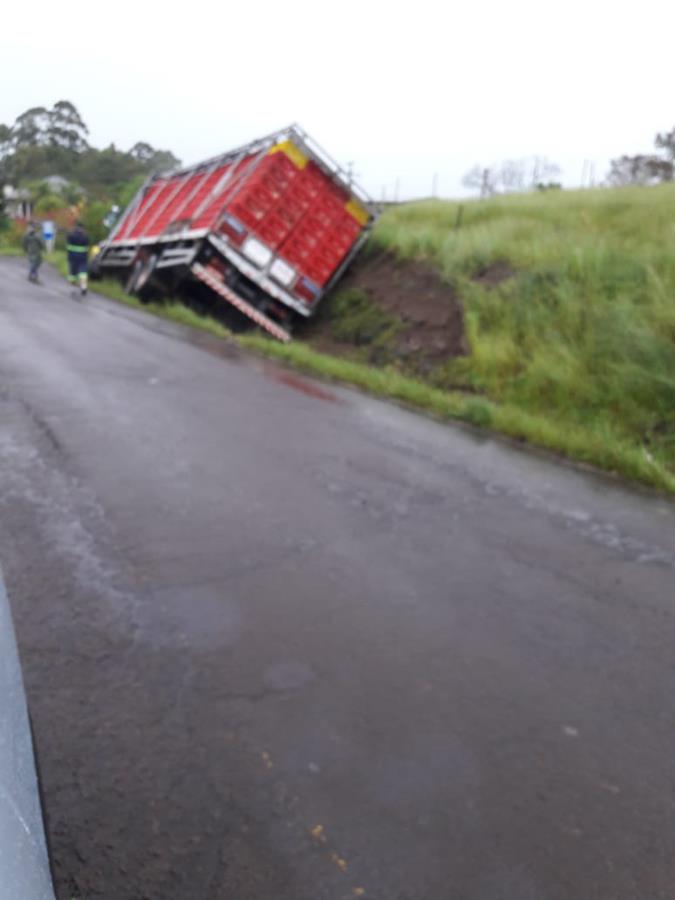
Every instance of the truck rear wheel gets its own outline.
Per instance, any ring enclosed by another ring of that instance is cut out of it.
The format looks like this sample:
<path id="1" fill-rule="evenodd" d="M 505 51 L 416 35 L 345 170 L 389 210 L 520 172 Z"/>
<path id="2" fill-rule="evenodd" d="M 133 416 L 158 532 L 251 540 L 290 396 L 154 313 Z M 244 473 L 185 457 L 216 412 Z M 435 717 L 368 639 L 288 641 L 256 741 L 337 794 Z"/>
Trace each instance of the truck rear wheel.
<path id="1" fill-rule="evenodd" d="M 126 292 L 143 299 L 143 294 L 148 292 L 149 283 L 154 272 L 158 259 L 157 254 L 152 254 L 146 258 L 137 260 L 133 267 L 125 287 Z"/>

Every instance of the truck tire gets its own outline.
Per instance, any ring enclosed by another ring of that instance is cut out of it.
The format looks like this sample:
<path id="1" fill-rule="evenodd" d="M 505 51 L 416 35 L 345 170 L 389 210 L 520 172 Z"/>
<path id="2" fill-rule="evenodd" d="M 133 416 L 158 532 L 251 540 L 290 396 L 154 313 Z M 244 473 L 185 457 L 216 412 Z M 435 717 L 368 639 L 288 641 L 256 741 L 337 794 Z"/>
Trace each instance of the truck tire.
<path id="1" fill-rule="evenodd" d="M 155 269 L 158 259 L 157 254 L 151 254 L 148 258 L 137 260 L 133 267 L 125 288 L 126 292 L 143 299 L 143 294 L 147 292 L 148 286 Z"/>
<path id="2" fill-rule="evenodd" d="M 129 294 L 133 294 L 134 287 L 138 274 L 142 267 L 143 263 L 142 259 L 136 259 L 133 263 L 128 277 L 124 285 L 125 292 Z"/>

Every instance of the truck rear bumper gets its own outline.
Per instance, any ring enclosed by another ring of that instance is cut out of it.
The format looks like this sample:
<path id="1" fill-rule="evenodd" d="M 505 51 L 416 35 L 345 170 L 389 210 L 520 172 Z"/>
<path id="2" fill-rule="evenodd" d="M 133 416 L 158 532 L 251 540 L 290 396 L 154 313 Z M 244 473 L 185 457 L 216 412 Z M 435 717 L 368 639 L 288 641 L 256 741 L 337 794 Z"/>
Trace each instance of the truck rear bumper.
<path id="1" fill-rule="evenodd" d="M 256 324 L 277 339 L 285 343 L 291 340 L 290 334 L 278 324 L 259 310 L 242 298 L 223 282 L 221 273 L 214 267 L 195 262 L 190 269 L 196 277 Z"/>

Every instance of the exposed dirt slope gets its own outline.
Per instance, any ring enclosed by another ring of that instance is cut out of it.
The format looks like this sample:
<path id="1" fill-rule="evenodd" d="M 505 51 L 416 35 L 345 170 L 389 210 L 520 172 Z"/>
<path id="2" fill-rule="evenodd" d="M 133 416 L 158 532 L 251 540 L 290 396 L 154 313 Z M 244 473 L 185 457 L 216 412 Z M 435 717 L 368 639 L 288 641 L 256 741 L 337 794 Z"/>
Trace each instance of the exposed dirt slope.
<path id="1" fill-rule="evenodd" d="M 424 262 L 399 260 L 392 254 L 382 252 L 359 259 L 333 296 L 325 301 L 322 311 L 301 336 L 323 349 L 346 351 L 351 347 L 362 347 L 370 358 L 377 361 L 398 360 L 410 362 L 414 368 L 424 368 L 450 357 L 468 355 L 469 349 L 465 334 L 463 308 L 456 291 L 441 279 L 437 271 Z"/>

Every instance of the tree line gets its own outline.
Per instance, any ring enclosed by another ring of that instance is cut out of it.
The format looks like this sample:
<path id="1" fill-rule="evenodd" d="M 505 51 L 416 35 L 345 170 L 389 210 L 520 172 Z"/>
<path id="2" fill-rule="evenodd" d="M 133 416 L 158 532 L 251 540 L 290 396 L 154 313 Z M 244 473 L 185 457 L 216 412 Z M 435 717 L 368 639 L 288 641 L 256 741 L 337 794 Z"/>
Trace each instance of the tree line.
<path id="1" fill-rule="evenodd" d="M 522 159 L 507 160 L 499 164 L 488 166 L 477 165 L 467 172 L 463 179 L 463 186 L 478 190 L 481 197 L 485 198 L 500 193 L 522 192 L 529 190 L 545 190 L 561 188 L 561 184 L 553 180 L 561 171 L 558 165 L 541 156 L 534 156 Z"/>
<path id="2" fill-rule="evenodd" d="M 624 155 L 612 160 L 608 180 L 609 184 L 613 186 L 621 186 L 633 184 L 640 185 L 650 185 L 673 181 L 675 174 L 675 127 L 668 132 L 659 133 L 655 136 L 654 147 L 656 152 L 632 155 Z"/>
<path id="3" fill-rule="evenodd" d="M 170 169 L 179 166 L 180 162 L 170 151 L 154 149 L 148 142 L 139 141 L 127 151 L 117 149 L 113 143 L 101 150 L 90 145 L 88 139 L 89 129 L 74 104 L 66 100 L 60 100 L 50 109 L 43 107 L 34 107 L 19 115 L 11 127 L 0 123 L 0 172 L 6 182 L 19 185 L 23 182 L 56 175 L 75 181 L 86 190 L 95 193 L 105 191 L 140 174 Z"/>
<path id="4" fill-rule="evenodd" d="M 481 197 L 488 197 L 500 193 L 521 192 L 531 190 L 545 190 L 562 187 L 554 178 L 560 174 L 560 167 L 543 157 L 535 157 L 507 161 L 489 166 L 477 165 L 464 175 L 463 186 L 477 190 Z M 623 155 L 612 160 L 605 180 L 598 186 L 613 187 L 632 185 L 648 186 L 675 180 L 675 128 L 655 135 L 654 152 L 631 155 Z"/>
<path id="5" fill-rule="evenodd" d="M 141 182 L 151 173 L 165 171 L 178 167 L 180 162 L 171 151 L 157 149 L 144 141 L 138 141 L 128 150 L 121 150 L 113 144 L 100 149 L 89 144 L 89 129 L 75 105 L 67 100 L 60 100 L 51 107 L 32 107 L 17 117 L 12 125 L 0 124 L 0 204 L 4 185 L 27 189 L 43 210 L 81 201 L 101 206 L 116 202 L 124 205 Z M 45 179 L 58 175 L 68 183 L 60 191 L 49 187 Z"/>

